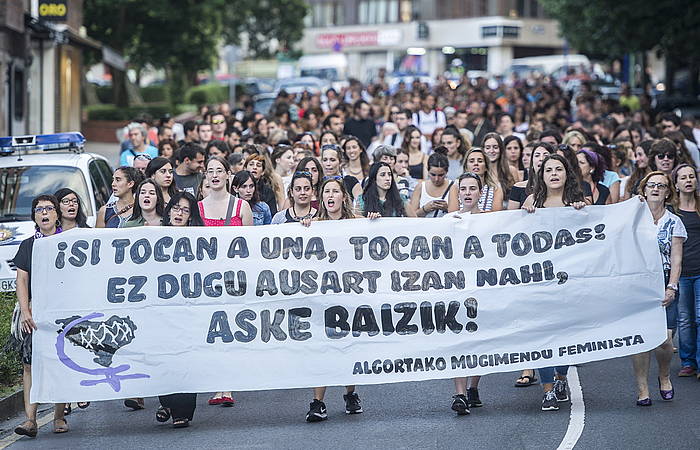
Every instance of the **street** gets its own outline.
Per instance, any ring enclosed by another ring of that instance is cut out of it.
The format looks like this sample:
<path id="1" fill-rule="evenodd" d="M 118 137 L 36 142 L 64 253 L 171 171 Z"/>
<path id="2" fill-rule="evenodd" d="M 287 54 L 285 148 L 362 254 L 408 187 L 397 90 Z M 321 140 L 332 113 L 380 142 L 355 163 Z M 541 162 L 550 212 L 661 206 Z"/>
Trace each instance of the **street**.
<path id="1" fill-rule="evenodd" d="M 450 409 L 452 380 L 377 385 L 357 388 L 365 412 L 359 415 L 345 416 L 341 388 L 329 388 L 326 397 L 330 420 L 319 423 L 305 423 L 304 418 L 311 396 L 309 389 L 233 393 L 237 404 L 232 408 L 206 405 L 208 394 L 200 394 L 194 420 L 188 429 L 173 429 L 170 423 L 160 424 L 155 421 L 156 398 L 146 399 L 146 410 L 131 412 L 118 401 L 94 403 L 86 410 L 74 409 L 68 420 L 72 431 L 62 435 L 51 434 L 51 423 L 40 428 L 37 439 L 21 438 L 13 442 L 12 428 L 21 422 L 20 417 L 3 425 L 0 448 L 9 444 L 11 449 L 34 448 L 180 448 L 423 448 L 546 449 L 565 448 L 594 449 L 696 448 L 700 439 L 696 408 L 700 401 L 700 382 L 694 377 L 676 378 L 679 366 L 676 354 L 672 368 L 672 375 L 676 396 L 672 402 L 661 402 L 655 380 L 656 366 L 654 361 L 650 372 L 650 389 L 653 406 L 644 408 L 635 406 L 635 389 L 630 358 L 623 358 L 587 364 L 578 368 L 583 400 L 576 396 L 575 376 L 573 368 L 569 372 L 573 406 L 563 402 L 558 412 L 540 412 L 541 387 L 513 388 L 516 373 L 488 375 L 481 380 L 480 391 L 484 407 L 472 409 L 471 415 L 458 417 Z M 41 408 L 46 415 L 50 408 Z"/>

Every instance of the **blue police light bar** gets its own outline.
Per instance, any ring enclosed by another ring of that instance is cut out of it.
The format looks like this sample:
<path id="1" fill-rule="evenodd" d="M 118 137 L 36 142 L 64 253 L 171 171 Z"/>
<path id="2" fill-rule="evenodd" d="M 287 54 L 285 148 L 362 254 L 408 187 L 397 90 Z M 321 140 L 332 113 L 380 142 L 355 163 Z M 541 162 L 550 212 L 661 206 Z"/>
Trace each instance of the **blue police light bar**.
<path id="1" fill-rule="evenodd" d="M 79 132 L 66 132 L 53 134 L 0 137 L 0 156 L 4 156 L 13 154 L 18 151 L 28 152 L 29 151 L 69 151 L 82 152 L 85 144 L 85 137 Z"/>

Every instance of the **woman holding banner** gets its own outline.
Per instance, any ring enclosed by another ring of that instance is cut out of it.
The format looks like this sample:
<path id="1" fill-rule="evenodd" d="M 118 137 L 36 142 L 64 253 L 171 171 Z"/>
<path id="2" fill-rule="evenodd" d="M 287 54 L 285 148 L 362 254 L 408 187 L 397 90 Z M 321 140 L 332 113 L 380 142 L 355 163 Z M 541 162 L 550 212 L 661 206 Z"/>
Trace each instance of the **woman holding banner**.
<path id="1" fill-rule="evenodd" d="M 299 222 L 305 219 L 312 219 L 318 212 L 311 204 L 314 195 L 312 174 L 305 171 L 298 171 L 293 174 L 291 181 L 287 189 L 288 200 L 291 206 L 288 208 L 278 212 L 272 219 L 272 224 L 277 224 Z"/>
<path id="2" fill-rule="evenodd" d="M 181 428 L 188 427 L 193 418 L 194 413 L 196 406 L 197 393 L 179 393 L 159 396 L 161 406 L 156 413 L 156 420 L 159 422 L 165 422 L 172 417 L 172 423 L 174 428 Z M 189 192 L 177 192 L 171 198 L 164 211 L 163 226 L 202 226 L 203 224 L 195 198 Z"/>
<path id="3" fill-rule="evenodd" d="M 410 205 L 406 205 L 400 194 L 393 175 L 391 167 L 386 162 L 375 162 L 370 168 L 365 188 L 363 194 L 356 199 L 356 214 L 366 216 L 372 213 L 376 213 L 382 217 L 398 217 L 415 216 L 410 209 Z"/>
<path id="4" fill-rule="evenodd" d="M 321 201 L 318 214 L 315 220 L 338 220 L 351 219 L 356 217 L 353 212 L 349 194 L 346 189 L 342 179 L 331 178 L 324 181 L 321 186 Z M 319 422 L 327 419 L 327 410 L 324 401 L 326 387 L 316 387 L 314 390 L 314 396 L 313 400 L 310 404 L 310 408 L 306 415 L 306 422 Z M 358 414 L 363 412 L 359 397 L 355 390 L 355 385 L 346 387 L 346 393 L 343 397 L 346 405 L 346 414 Z M 301 221 L 302 225 L 306 226 L 310 226 L 311 222 L 311 218 L 306 218 Z M 369 213 L 368 218 L 374 218 L 378 217 L 377 213 Z"/>
<path id="5" fill-rule="evenodd" d="M 459 176 L 457 181 L 459 200 L 462 208 L 458 211 L 449 215 L 461 219 L 461 214 L 478 214 L 482 212 L 479 207 L 479 203 L 483 186 L 481 178 L 478 174 L 471 172 L 466 172 Z M 469 407 L 480 407 L 484 404 L 480 401 L 478 387 L 480 376 L 473 376 L 471 377 L 457 377 L 453 379 L 455 387 L 455 393 L 451 407 L 458 415 L 465 415 L 470 414 Z M 466 387 L 469 381 L 469 388 Z"/>
<path id="6" fill-rule="evenodd" d="M 214 156 L 208 159 L 205 166 L 205 177 L 210 186 L 210 194 L 197 204 L 199 214 L 205 226 L 253 226 L 253 218 L 251 208 L 247 202 L 229 194 L 230 164 L 223 158 Z M 219 405 L 230 407 L 234 405 L 231 391 L 226 392 L 218 392 L 208 401 L 209 405 Z M 258 162 L 254 155 L 250 156 L 247 162 Z M 262 174 L 262 168 L 255 166 L 258 174 Z"/>
<path id="7" fill-rule="evenodd" d="M 491 163 L 486 153 L 481 148 L 475 147 L 469 151 L 465 160 L 465 169 L 478 175 L 481 179 L 483 186 L 479 203 L 480 209 L 484 212 L 495 211 L 499 211 L 503 209 L 503 184 L 493 178 L 493 172 L 490 168 Z"/>
<path id="8" fill-rule="evenodd" d="M 539 208 L 545 208 L 571 206 L 578 210 L 585 206 L 584 196 L 580 184 L 574 171 L 566 158 L 555 153 L 546 157 L 537 173 L 537 179 L 534 192 L 525 200 L 523 208 L 532 214 Z M 559 366 L 557 367 L 547 367 L 538 369 L 544 392 L 544 396 L 541 407 L 542 411 L 559 410 L 558 402 L 564 402 L 569 400 L 567 374 L 569 366 Z"/>
<path id="9" fill-rule="evenodd" d="M 20 313 L 20 328 L 17 338 L 21 338 L 19 349 L 23 365 L 23 375 L 24 403 L 26 420 L 13 431 L 17 434 L 36 438 L 38 428 L 37 423 L 37 403 L 31 403 L 29 398 L 32 381 L 31 367 L 32 359 L 32 340 L 31 333 L 38 328 L 32 318 L 31 297 L 31 277 L 32 253 L 35 240 L 46 236 L 50 236 L 61 232 L 61 212 L 58 200 L 52 195 L 40 195 L 32 200 L 31 210 L 35 228 L 35 234 L 22 242 L 13 261 L 17 269 L 16 290 Z M 54 413 L 53 428 L 54 433 L 63 433 L 70 430 L 64 414 L 64 403 L 55 405 Z"/>
<path id="10" fill-rule="evenodd" d="M 700 195 L 697 190 L 697 178 L 695 169 L 687 164 L 682 164 L 673 171 L 673 180 L 680 197 L 677 212 L 686 229 L 688 237 L 683 246 L 683 257 L 679 288 L 678 315 L 679 355 L 681 359 L 681 369 L 678 376 L 683 377 L 697 376 L 700 360 L 700 350 L 698 328 L 700 324 Z"/>
<path id="11" fill-rule="evenodd" d="M 662 304 L 665 308 L 667 327 L 667 340 L 654 350 L 659 370 L 658 384 L 661 398 L 666 401 L 672 400 L 674 396 L 674 390 L 670 378 L 670 366 L 673 354 L 672 336 L 677 324 L 678 305 L 675 301 L 677 296 L 683 253 L 683 244 L 687 237 L 687 232 L 680 218 L 665 208 L 667 204 L 676 204 L 675 191 L 670 177 L 661 171 L 654 171 L 645 176 L 640 183 L 639 190 L 642 194 L 641 199 L 646 201 L 657 227 L 657 238 L 662 258 L 666 287 Z M 651 352 L 645 352 L 632 356 L 634 371 L 637 383 L 637 406 L 651 406 L 652 402 L 649 394 L 648 377 Z"/>

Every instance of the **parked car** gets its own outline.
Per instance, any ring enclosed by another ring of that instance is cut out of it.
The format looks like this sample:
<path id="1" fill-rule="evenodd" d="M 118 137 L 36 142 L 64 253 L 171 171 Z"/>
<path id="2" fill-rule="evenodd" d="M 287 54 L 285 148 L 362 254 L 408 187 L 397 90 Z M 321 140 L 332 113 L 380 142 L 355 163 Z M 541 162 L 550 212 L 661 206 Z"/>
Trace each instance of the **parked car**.
<path id="1" fill-rule="evenodd" d="M 314 94 L 318 93 L 323 94 L 330 86 L 328 82 L 319 78 L 313 77 L 297 77 L 291 78 L 279 79 L 275 85 L 275 94 L 283 90 L 289 94 L 294 95 L 300 94 L 306 91 Z"/>
<path id="2" fill-rule="evenodd" d="M 83 152 L 85 139 L 80 132 L 45 135 L 17 136 L 0 138 L 0 292 L 15 291 L 16 269 L 12 261 L 21 242 L 34 233 L 34 223 L 32 219 L 31 203 L 33 198 L 42 194 L 52 194 L 61 188 L 67 187 L 75 191 L 78 195 L 90 225 L 94 226 L 97 212 L 109 199 L 112 193 L 112 171 L 106 158 L 99 155 Z"/>

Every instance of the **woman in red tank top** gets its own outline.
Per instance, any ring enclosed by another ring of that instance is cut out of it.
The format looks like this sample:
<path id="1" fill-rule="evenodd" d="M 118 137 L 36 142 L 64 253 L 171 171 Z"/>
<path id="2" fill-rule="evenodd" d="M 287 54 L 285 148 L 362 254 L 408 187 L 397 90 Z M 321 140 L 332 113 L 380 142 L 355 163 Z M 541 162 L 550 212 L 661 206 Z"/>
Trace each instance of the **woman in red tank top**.
<path id="1" fill-rule="evenodd" d="M 205 226 L 239 226 L 244 225 L 249 226 L 253 226 L 253 221 L 251 209 L 248 203 L 229 194 L 229 186 L 230 166 L 226 160 L 220 157 L 210 157 L 205 166 L 205 175 L 210 187 L 210 194 L 198 203 L 199 211 Z M 226 223 L 226 217 L 230 217 L 228 223 Z"/>

